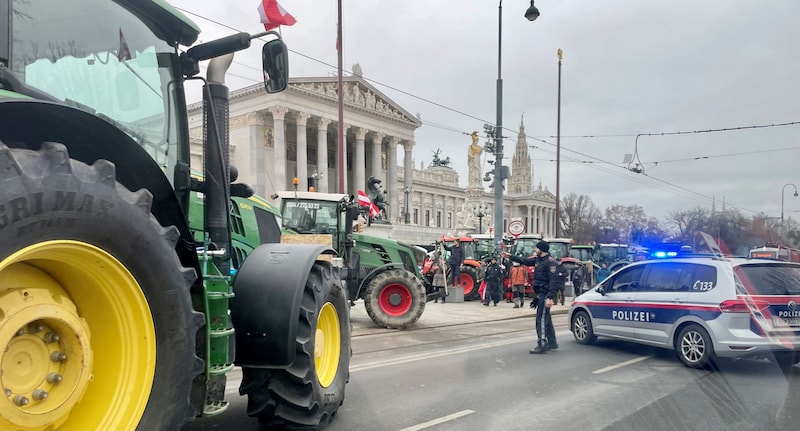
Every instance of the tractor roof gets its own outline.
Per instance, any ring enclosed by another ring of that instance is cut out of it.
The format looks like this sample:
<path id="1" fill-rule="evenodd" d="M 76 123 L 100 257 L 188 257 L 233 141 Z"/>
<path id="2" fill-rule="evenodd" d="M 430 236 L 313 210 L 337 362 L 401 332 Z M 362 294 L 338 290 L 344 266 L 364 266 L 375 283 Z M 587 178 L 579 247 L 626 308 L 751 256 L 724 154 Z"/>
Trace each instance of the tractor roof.
<path id="1" fill-rule="evenodd" d="M 330 193 L 294 191 L 281 191 L 276 193 L 280 199 L 285 200 L 297 199 L 304 200 L 315 200 L 337 202 L 349 197 L 348 195 L 339 193 Z"/>

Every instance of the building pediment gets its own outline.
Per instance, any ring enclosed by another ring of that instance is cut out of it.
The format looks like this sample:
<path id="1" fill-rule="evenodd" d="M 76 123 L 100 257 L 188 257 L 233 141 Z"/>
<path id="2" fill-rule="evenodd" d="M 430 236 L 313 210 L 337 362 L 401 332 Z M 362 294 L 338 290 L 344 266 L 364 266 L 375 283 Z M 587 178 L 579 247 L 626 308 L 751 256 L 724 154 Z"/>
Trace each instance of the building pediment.
<path id="1" fill-rule="evenodd" d="M 406 123 L 416 128 L 421 126 L 422 122 L 386 96 L 365 80 L 358 76 L 343 77 L 344 97 L 344 104 L 350 109 L 363 111 L 381 117 L 386 117 Z M 337 95 L 338 79 L 334 77 L 322 77 L 318 78 L 292 78 L 289 82 L 289 90 L 327 100 L 334 104 L 338 103 Z"/>
<path id="2" fill-rule="evenodd" d="M 554 195 L 547 190 L 539 189 L 537 190 L 536 190 L 532 193 L 532 197 L 537 200 L 549 202 L 555 202 L 555 195 Z"/>

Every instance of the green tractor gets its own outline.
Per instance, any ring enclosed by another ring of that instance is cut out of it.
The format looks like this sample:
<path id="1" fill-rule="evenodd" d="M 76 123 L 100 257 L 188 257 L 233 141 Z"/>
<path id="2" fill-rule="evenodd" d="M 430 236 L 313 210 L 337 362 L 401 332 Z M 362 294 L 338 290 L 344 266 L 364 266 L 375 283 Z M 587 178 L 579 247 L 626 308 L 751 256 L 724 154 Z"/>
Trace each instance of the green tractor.
<path id="1" fill-rule="evenodd" d="M 283 230 L 288 234 L 315 235 L 313 242 L 320 242 L 333 247 L 343 258 L 346 271 L 346 283 L 351 305 L 358 299 L 363 299 L 367 313 L 376 324 L 389 328 L 402 329 L 416 322 L 424 312 L 426 302 L 439 297 L 440 293 L 434 290 L 430 284 L 424 283 L 420 267 L 426 256 L 424 249 L 390 239 L 354 232 L 354 226 L 362 207 L 346 194 L 284 191 L 278 193 Z"/>
<path id="2" fill-rule="evenodd" d="M 350 360 L 350 316 L 339 268 L 324 256 L 336 254 L 330 246 L 279 244 L 280 229 L 274 212 L 240 211 L 251 188 L 232 183 L 236 172 L 229 166 L 228 91 L 223 79 L 234 52 L 247 48 L 254 36 L 241 33 L 193 46 L 199 35 L 198 27 L 162 0 L 0 0 L 4 20 L 0 43 L 0 333 L 2 373 L 0 379 L 7 400 L 0 400 L 0 430 L 178 430 L 189 419 L 223 413 L 227 373 L 243 373 L 239 392 L 248 397 L 248 414 L 266 423 L 294 427 L 322 427 L 334 417 L 343 401 Z M 193 177 L 184 83 L 198 77 L 200 61 L 211 60 L 203 89 L 205 105 L 202 180 Z M 287 48 L 275 33 L 264 33 L 271 38 L 262 48 L 266 92 L 280 92 L 288 85 Z M 259 241 L 247 239 L 257 225 Z"/>

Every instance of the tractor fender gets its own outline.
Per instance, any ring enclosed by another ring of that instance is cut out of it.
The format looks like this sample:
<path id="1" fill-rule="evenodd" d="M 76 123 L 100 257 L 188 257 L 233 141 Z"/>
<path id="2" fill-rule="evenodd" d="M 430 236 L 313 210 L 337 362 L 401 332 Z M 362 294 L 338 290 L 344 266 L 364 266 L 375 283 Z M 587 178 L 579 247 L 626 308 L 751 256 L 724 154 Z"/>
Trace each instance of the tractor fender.
<path id="1" fill-rule="evenodd" d="M 237 272 L 233 282 L 234 296 L 230 302 L 231 319 L 236 332 L 236 348 L 235 363 L 240 366 L 259 368 L 286 368 L 294 361 L 301 299 L 310 271 L 320 254 L 336 254 L 335 250 L 323 245 L 274 243 L 259 245 L 245 260 Z M 319 288 L 317 295 L 328 295 Z"/>
<path id="2" fill-rule="evenodd" d="M 387 270 L 397 268 L 404 269 L 401 263 L 391 262 L 374 268 L 361 280 L 358 289 L 352 297 L 354 299 L 359 298 L 364 288 L 379 274 Z"/>

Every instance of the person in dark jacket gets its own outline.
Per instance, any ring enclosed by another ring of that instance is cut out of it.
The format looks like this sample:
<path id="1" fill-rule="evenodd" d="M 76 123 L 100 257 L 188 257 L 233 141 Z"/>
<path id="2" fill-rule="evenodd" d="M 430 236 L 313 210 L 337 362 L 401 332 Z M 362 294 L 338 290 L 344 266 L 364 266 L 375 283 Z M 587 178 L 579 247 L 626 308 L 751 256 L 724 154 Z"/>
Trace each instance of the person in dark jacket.
<path id="1" fill-rule="evenodd" d="M 456 238 L 453 246 L 442 244 L 444 248 L 450 252 L 448 263 L 450 270 L 450 281 L 453 286 L 458 286 L 461 275 L 460 268 L 464 260 L 464 251 L 461 245 L 460 239 Z"/>
<path id="2" fill-rule="evenodd" d="M 497 257 L 491 257 L 490 262 L 485 271 L 486 289 L 484 293 L 484 300 L 483 305 L 488 306 L 490 302 L 493 302 L 496 307 L 501 298 L 503 274 L 504 270 L 497 262 Z"/>
<path id="3" fill-rule="evenodd" d="M 571 280 L 573 284 L 574 297 L 578 297 L 582 292 L 582 285 L 584 284 L 586 275 L 586 268 L 582 262 L 578 262 L 576 266 L 571 275 Z"/>
<path id="4" fill-rule="evenodd" d="M 538 299 L 538 309 L 536 317 L 537 346 L 528 352 L 532 354 L 542 354 L 550 350 L 557 350 L 558 346 L 551 316 L 550 309 L 554 303 L 554 298 L 559 288 L 559 282 L 557 272 L 557 262 L 549 253 L 549 244 L 545 241 L 539 241 L 534 252 L 536 258 L 526 258 L 512 255 L 506 252 L 502 254 L 513 261 L 528 266 L 535 265 L 533 276 L 533 287 Z"/>

